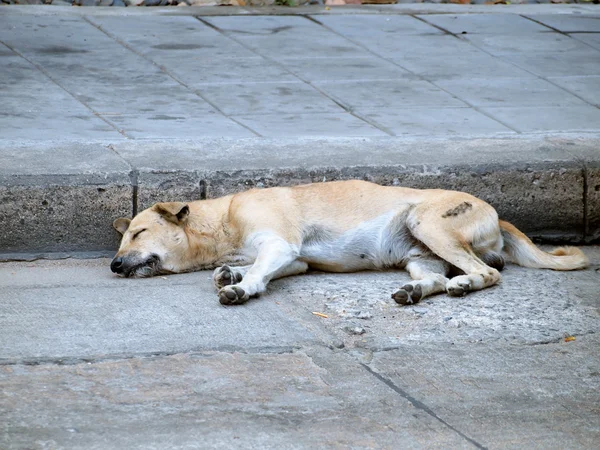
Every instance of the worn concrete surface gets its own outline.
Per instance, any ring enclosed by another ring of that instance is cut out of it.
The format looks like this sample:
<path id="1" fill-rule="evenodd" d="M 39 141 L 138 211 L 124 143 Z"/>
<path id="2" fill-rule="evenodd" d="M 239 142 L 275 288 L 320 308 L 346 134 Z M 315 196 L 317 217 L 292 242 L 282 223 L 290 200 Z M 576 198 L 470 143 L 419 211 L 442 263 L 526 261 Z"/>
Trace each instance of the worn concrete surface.
<path id="1" fill-rule="evenodd" d="M 593 264 L 585 271 L 559 273 L 507 266 L 500 286 L 459 298 L 438 295 L 412 307 L 398 307 L 389 294 L 409 277 L 403 272 L 336 274 L 313 273 L 272 282 L 267 294 L 241 307 L 224 307 L 219 304 L 208 272 L 135 280 L 115 278 L 110 272 L 107 259 L 0 263 L 0 447 L 8 449 L 199 448 L 391 448 L 574 448 L 595 449 L 600 436 L 598 337 L 600 326 L 600 247 L 584 247 Z"/>
<path id="2" fill-rule="evenodd" d="M 0 9 L 0 201 L 0 253 L 106 251 L 116 248 L 118 237 L 109 226 L 114 217 L 131 214 L 155 201 L 212 197 L 244 188 L 346 178 L 363 178 L 389 184 L 464 189 L 491 202 L 504 216 L 535 236 L 591 243 L 600 236 L 595 168 L 600 164 L 598 90 L 600 81 L 599 13 L 595 5 L 515 5 L 492 8 L 484 6 L 422 4 L 325 9 L 317 6 L 291 10 L 278 8 L 53 8 L 12 6 Z"/>

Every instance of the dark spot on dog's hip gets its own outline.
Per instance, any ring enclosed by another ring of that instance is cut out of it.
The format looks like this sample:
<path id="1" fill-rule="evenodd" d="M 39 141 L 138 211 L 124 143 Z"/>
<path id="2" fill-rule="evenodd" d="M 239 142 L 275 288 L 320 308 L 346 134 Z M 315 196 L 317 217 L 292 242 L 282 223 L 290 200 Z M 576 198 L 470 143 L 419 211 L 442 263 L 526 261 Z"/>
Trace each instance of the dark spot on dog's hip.
<path id="1" fill-rule="evenodd" d="M 469 202 L 465 201 L 454 208 L 447 210 L 442 216 L 442 218 L 445 218 L 457 216 L 464 213 L 469 210 L 472 209 L 472 204 Z"/>

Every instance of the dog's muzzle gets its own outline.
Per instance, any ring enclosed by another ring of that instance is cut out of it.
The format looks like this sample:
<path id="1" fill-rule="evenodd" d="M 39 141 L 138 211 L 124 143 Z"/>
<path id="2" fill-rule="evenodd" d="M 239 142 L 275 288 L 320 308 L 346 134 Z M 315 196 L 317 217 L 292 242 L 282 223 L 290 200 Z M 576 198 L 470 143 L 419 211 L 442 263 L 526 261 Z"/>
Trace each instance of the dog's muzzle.
<path id="1" fill-rule="evenodd" d="M 125 277 L 135 276 L 136 277 L 145 277 L 154 275 L 160 271 L 160 258 L 154 254 L 145 259 L 141 259 L 137 254 L 134 255 L 118 256 L 113 259 L 110 266 L 112 272 Z"/>

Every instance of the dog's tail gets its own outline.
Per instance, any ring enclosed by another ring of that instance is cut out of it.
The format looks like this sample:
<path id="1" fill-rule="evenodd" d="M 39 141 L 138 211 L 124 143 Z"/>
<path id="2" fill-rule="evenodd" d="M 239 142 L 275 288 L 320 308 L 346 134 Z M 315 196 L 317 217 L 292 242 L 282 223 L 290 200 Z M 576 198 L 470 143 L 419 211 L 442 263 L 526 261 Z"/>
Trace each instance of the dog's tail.
<path id="1" fill-rule="evenodd" d="M 583 269 L 589 265 L 589 260 L 580 249 L 573 247 L 563 247 L 557 248 L 550 252 L 546 252 L 538 248 L 529 238 L 510 223 L 500 220 L 499 223 L 504 242 L 503 250 L 508 254 L 515 263 L 523 267 L 536 268 L 543 268 L 557 270 L 572 270 Z"/>

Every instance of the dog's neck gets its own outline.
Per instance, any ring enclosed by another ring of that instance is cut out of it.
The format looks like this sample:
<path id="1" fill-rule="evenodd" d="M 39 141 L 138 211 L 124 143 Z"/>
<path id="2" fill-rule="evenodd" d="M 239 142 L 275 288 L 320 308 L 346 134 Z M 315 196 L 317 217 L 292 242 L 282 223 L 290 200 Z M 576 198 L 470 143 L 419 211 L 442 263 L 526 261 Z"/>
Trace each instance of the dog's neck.
<path id="1" fill-rule="evenodd" d="M 236 260 L 236 254 L 241 236 L 229 223 L 229 211 L 232 195 L 220 198 L 189 203 L 190 213 L 185 231 L 188 237 L 188 254 L 185 259 L 194 265 L 193 269 L 201 268 L 206 269 L 215 267 Z"/>

